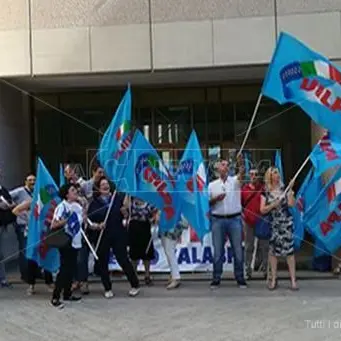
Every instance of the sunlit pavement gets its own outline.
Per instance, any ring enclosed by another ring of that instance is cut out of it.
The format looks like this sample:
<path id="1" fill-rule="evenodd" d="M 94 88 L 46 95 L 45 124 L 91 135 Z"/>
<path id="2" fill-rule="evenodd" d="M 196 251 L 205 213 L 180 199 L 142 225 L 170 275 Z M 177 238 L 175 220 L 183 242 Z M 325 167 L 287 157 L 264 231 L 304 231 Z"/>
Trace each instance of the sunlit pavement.
<path id="1" fill-rule="evenodd" d="M 113 287 L 116 296 L 110 300 L 103 298 L 101 285 L 95 282 L 91 286 L 91 293 L 80 303 L 66 304 L 64 310 L 59 311 L 49 305 L 49 295 L 43 283 L 37 286 L 38 292 L 35 296 L 27 297 L 25 284 L 17 284 L 11 289 L 0 289 L 0 341 L 41 340 L 115 340 L 119 341 L 130 340 L 136 341 L 187 340 L 225 340 L 273 340 L 277 341 L 312 340 L 339 340 L 341 333 L 341 282 L 336 279 L 313 279 L 299 281 L 300 291 L 292 293 L 289 289 L 289 280 L 280 280 L 278 290 L 269 292 L 262 280 L 251 281 L 248 289 L 238 289 L 234 281 L 228 280 L 223 282 L 220 289 L 211 292 L 209 282 L 204 280 L 195 281 L 185 280 L 177 291 L 166 291 L 164 281 L 156 281 L 153 287 L 142 287 L 140 296 L 131 299 L 127 295 L 129 287 L 125 281 L 115 280 Z"/>

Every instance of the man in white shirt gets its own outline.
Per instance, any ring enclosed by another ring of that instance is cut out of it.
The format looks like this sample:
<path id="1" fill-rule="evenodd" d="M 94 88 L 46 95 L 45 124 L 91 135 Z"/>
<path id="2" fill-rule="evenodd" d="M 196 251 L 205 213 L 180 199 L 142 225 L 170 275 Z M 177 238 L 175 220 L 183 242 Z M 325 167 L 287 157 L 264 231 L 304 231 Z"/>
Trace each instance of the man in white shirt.
<path id="1" fill-rule="evenodd" d="M 213 278 L 211 284 L 212 289 L 219 287 L 223 270 L 223 265 L 225 253 L 225 247 L 226 235 L 228 236 L 232 248 L 234 263 L 234 273 L 238 286 L 242 288 L 246 288 L 246 283 L 244 277 L 242 239 L 243 228 L 241 214 L 242 210 L 241 201 L 241 184 L 244 174 L 244 168 L 242 164 L 242 158 L 238 158 L 238 163 L 239 173 L 234 176 L 229 176 L 229 166 L 227 161 L 223 160 L 218 163 L 218 168 L 219 178 L 209 184 L 208 188 L 210 197 L 212 238 L 214 250 L 213 273 Z"/>

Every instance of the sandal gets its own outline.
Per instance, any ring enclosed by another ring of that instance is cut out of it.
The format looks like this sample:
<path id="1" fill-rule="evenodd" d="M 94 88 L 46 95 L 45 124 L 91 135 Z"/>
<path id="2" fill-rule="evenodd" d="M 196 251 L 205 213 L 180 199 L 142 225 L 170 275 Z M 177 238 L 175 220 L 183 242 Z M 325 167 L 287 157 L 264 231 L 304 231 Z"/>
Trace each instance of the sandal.
<path id="1" fill-rule="evenodd" d="M 299 291 L 299 288 L 295 282 L 295 285 L 292 285 L 292 283 L 289 289 L 292 291 Z"/>
<path id="2" fill-rule="evenodd" d="M 277 289 L 278 285 L 278 281 L 276 278 L 275 283 L 272 287 L 270 283 L 268 285 L 268 290 L 273 291 Z"/>

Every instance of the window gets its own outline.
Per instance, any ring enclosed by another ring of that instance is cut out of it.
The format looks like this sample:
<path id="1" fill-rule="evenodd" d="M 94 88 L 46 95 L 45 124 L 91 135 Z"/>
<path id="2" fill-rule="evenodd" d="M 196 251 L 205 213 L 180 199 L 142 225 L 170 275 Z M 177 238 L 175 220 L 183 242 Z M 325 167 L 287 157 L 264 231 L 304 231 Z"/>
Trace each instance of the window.
<path id="1" fill-rule="evenodd" d="M 147 140 L 151 141 L 152 139 L 152 109 L 150 108 L 142 108 L 140 109 L 139 109 L 137 124 L 136 124 L 138 128 L 142 131 Z"/>
<path id="2" fill-rule="evenodd" d="M 208 142 L 210 143 L 216 141 L 221 141 L 221 105 L 219 104 L 209 104 L 207 107 L 208 127 Z"/>
<path id="3" fill-rule="evenodd" d="M 193 116 L 194 128 L 198 137 L 199 142 L 202 143 L 206 143 L 207 139 L 207 134 L 206 132 L 207 124 L 206 105 L 194 105 L 193 108 Z"/>
<path id="4" fill-rule="evenodd" d="M 155 109 L 156 138 L 156 144 L 162 144 L 166 143 L 175 144 L 179 143 L 182 141 L 187 141 L 191 131 L 191 120 L 190 111 L 188 106 L 173 106 L 171 107 L 163 107 Z"/>
<path id="5" fill-rule="evenodd" d="M 234 118 L 234 106 L 231 104 L 223 104 L 222 107 L 222 128 L 223 140 L 226 141 L 232 141 L 234 140 L 235 130 L 235 126 L 234 128 L 235 123 Z"/>

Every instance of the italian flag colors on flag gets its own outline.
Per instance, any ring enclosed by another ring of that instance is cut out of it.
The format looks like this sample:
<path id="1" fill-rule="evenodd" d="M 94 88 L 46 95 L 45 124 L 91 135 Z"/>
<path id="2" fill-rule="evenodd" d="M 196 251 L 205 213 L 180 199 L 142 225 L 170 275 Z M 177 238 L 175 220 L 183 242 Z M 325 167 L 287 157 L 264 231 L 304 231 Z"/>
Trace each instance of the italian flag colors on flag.
<path id="1" fill-rule="evenodd" d="M 42 210 L 44 206 L 45 205 L 49 203 L 52 199 L 52 198 L 48 189 L 49 188 L 44 187 L 40 189 L 38 196 L 37 201 L 34 208 L 34 216 L 37 220 L 38 219 Z"/>
<path id="2" fill-rule="evenodd" d="M 303 77 L 305 77 L 318 76 L 326 79 L 333 80 L 338 83 L 341 83 L 341 73 L 334 67 L 330 64 L 326 62 L 321 60 L 316 60 L 318 61 L 306 62 L 301 62 L 300 64 Z"/>
<path id="3" fill-rule="evenodd" d="M 327 193 L 328 201 L 329 203 L 333 201 L 341 192 L 341 178 L 340 178 L 333 184 L 328 188 Z"/>
<path id="4" fill-rule="evenodd" d="M 129 131 L 131 127 L 130 125 L 130 121 L 126 120 L 121 124 L 117 130 L 116 135 L 116 140 L 119 141 L 125 133 L 129 132 Z"/>

